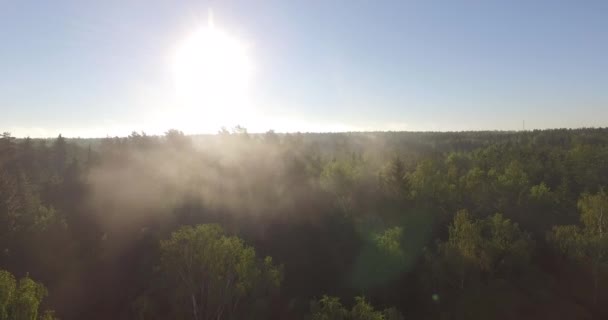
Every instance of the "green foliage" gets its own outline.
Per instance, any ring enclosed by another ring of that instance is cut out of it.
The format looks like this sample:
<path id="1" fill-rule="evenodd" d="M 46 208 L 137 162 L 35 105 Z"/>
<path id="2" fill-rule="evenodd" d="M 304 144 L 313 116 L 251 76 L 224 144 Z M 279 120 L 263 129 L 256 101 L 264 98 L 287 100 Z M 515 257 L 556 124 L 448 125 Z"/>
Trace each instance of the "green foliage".
<path id="1" fill-rule="evenodd" d="M 554 226 L 553 233 L 549 235 L 549 241 L 555 244 L 558 249 L 566 255 L 576 259 L 589 259 L 594 264 L 603 264 L 607 262 L 608 256 L 608 237 L 604 236 L 605 230 L 608 224 L 605 215 L 608 208 L 608 196 L 603 192 L 594 195 L 586 194 L 581 197 L 578 204 L 580 211 L 580 219 L 583 225 L 583 229 L 573 225 L 563 226 Z"/>
<path id="2" fill-rule="evenodd" d="M 388 308 L 383 311 L 377 311 L 372 305 L 368 303 L 364 297 L 355 297 L 355 303 L 349 312 L 341 303 L 339 298 L 325 295 L 319 300 L 313 300 L 311 303 L 311 320 L 403 320 L 401 313 L 395 308 Z"/>
<path id="3" fill-rule="evenodd" d="M 549 187 L 543 182 L 542 184 L 532 186 L 530 189 L 530 197 L 538 201 L 541 201 L 550 197 L 551 195 L 551 191 Z"/>
<path id="4" fill-rule="evenodd" d="M 482 242 L 481 227 L 480 223 L 471 220 L 469 213 L 465 210 L 461 210 L 455 215 L 453 223 L 449 228 L 449 240 L 448 245 L 458 251 L 464 258 L 471 259 L 478 259 Z"/>
<path id="5" fill-rule="evenodd" d="M 14 276 L 6 270 L 0 270 L 0 320 L 38 320 L 39 308 L 42 300 L 49 294 L 45 286 L 33 280 L 27 276 L 21 279 L 17 282 Z M 44 320 L 55 319 L 53 311 L 46 311 L 40 318 Z"/>
<path id="6" fill-rule="evenodd" d="M 324 167 L 320 177 L 320 184 L 323 189 L 331 193 L 336 197 L 336 201 L 339 208 L 348 213 L 352 209 L 353 203 L 353 196 L 358 183 L 362 174 L 358 165 L 354 161 L 334 160 Z"/>
<path id="7" fill-rule="evenodd" d="M 334 160 L 326 165 L 321 174 L 320 183 L 326 190 L 334 192 L 338 194 L 343 194 L 353 189 L 360 174 L 359 168 L 351 161 L 342 161 Z"/>
<path id="8" fill-rule="evenodd" d="M 162 269 L 169 278 L 175 279 L 177 285 L 175 293 L 183 306 L 189 305 L 194 319 L 227 319 L 233 317 L 238 310 L 239 303 L 261 288 L 278 288 L 282 279 L 282 274 L 278 268 L 274 266 L 270 257 L 260 261 L 256 259 L 255 251 L 252 247 L 246 246 L 242 240 L 234 236 L 225 236 L 221 227 L 217 225 L 201 225 L 194 227 L 184 227 L 173 233 L 170 239 L 161 241 L 161 261 Z"/>
<path id="9" fill-rule="evenodd" d="M 45 298 L 48 294 L 46 288 L 41 284 L 34 281 L 30 277 L 26 277 L 19 280 L 19 281 L 14 302 L 13 313 L 16 320 L 36 320 L 38 316 L 38 312 L 39 306 L 43 298 Z"/>
<path id="10" fill-rule="evenodd" d="M 520 230 L 519 225 L 505 218 L 500 214 L 496 214 L 485 221 L 485 227 L 488 231 L 490 235 L 484 246 L 484 251 L 487 261 L 483 268 L 487 271 L 499 273 L 506 278 L 510 274 L 519 272 L 527 268 L 530 261 L 534 245 L 529 234 Z"/>
<path id="11" fill-rule="evenodd" d="M 411 263 L 411 253 L 406 251 L 403 245 L 404 239 L 404 229 L 399 226 L 395 226 L 376 233 L 372 233 L 369 240 L 365 244 L 361 251 L 353 268 L 353 272 L 351 276 L 353 286 L 362 289 L 367 289 L 380 286 L 385 285 L 399 276 L 406 268 L 408 263 Z"/>
<path id="12" fill-rule="evenodd" d="M 520 230 L 517 224 L 499 214 L 494 215 L 482 220 L 472 220 L 467 211 L 461 210 L 456 215 L 452 224 L 449 228 L 449 241 L 439 244 L 439 253 L 443 258 L 448 270 L 439 272 L 457 272 L 458 286 L 464 290 L 467 279 L 473 280 L 482 273 L 493 277 L 498 276 L 507 278 L 514 273 L 527 268 L 533 248 L 533 243 L 528 234 Z"/>
<path id="13" fill-rule="evenodd" d="M 528 178 L 523 166 L 519 161 L 511 161 L 508 165 L 504 170 L 503 173 L 498 175 L 497 178 L 498 183 L 504 187 L 515 190 L 520 190 L 524 188 L 528 183 Z"/>
<path id="14" fill-rule="evenodd" d="M 397 156 L 390 160 L 390 161 L 382 170 L 380 174 L 380 181 L 381 185 L 384 189 L 387 194 L 398 199 L 408 197 L 408 185 L 406 175 L 406 170 L 405 165 L 401 158 Z"/>
<path id="15" fill-rule="evenodd" d="M 363 291 L 377 306 L 394 305 L 418 318 L 482 319 L 495 318 L 608 318 L 606 220 L 607 199 L 601 187 L 608 184 L 608 129 L 552 130 L 521 132 L 285 134 L 270 132 L 260 135 L 239 127 L 218 135 L 188 136 L 174 129 L 159 137 L 136 132 L 129 136 L 99 139 L 17 139 L 6 133 L 0 137 L 0 267 L 23 274 L 27 271 L 49 281 L 49 292 L 59 291 L 70 299 L 53 299 L 61 316 L 69 319 L 116 318 L 133 311 L 133 319 L 236 319 L 300 319 L 306 311 L 309 298 L 327 291 L 345 296 Z M 0 312 L 4 319 L 14 319 L 14 311 L 29 319 L 42 291 L 5 273 L 0 273 Z M 325 301 L 346 318 L 353 317 L 352 309 L 373 319 L 380 316 L 368 301 L 360 299 L 353 308 L 335 307 L 336 301 Z M 247 241 L 225 234 L 221 226 L 237 231 Z M 401 319 L 389 309 L 379 313 L 386 319 Z M 36 311 L 38 318 L 50 319 L 55 315 Z"/>
<path id="16" fill-rule="evenodd" d="M 593 302 L 596 303 L 598 299 L 600 281 L 608 267 L 608 237 L 604 234 L 608 225 L 605 214 L 608 212 L 608 196 L 603 190 L 596 194 L 583 194 L 578 202 L 580 214 L 580 219 L 583 225 L 582 228 L 574 225 L 562 226 L 555 226 L 552 233 L 548 235 L 548 240 L 554 244 L 557 249 L 567 256 L 582 264 L 587 266 L 591 269 L 593 284 Z"/>
<path id="17" fill-rule="evenodd" d="M 378 248 L 382 251 L 388 254 L 397 258 L 402 258 L 404 254 L 401 247 L 401 243 L 403 235 L 403 228 L 398 226 L 388 229 L 374 237 L 375 242 Z"/>
<path id="18" fill-rule="evenodd" d="M 447 187 L 446 182 L 443 177 L 442 169 L 437 162 L 430 160 L 422 160 L 417 166 L 414 172 L 411 173 L 408 177 L 408 182 L 412 189 L 412 198 L 420 197 L 426 199 L 430 198 L 433 199 L 438 199 L 447 192 Z"/>
<path id="19" fill-rule="evenodd" d="M 312 301 L 311 306 L 312 320 L 344 320 L 348 319 L 348 312 L 343 306 L 340 302 L 340 299 L 336 297 L 332 297 L 325 295 L 318 301 Z"/>
<path id="20" fill-rule="evenodd" d="M 578 202 L 578 207 L 580 211 L 581 222 L 583 223 L 588 233 L 601 238 L 607 230 L 608 224 L 608 196 L 603 190 L 598 193 L 593 195 L 588 194 L 584 194 Z"/>
<path id="21" fill-rule="evenodd" d="M 355 320 L 384 320 L 384 314 L 381 312 L 374 309 L 372 305 L 367 302 L 364 297 L 355 297 L 355 304 L 351 311 L 351 315 L 350 319 Z"/>
<path id="22" fill-rule="evenodd" d="M 15 299 L 17 284 L 16 286 L 16 281 L 13 275 L 7 271 L 3 270 L 0 270 L 0 320 L 9 320 L 9 309 L 12 305 L 13 301 Z"/>
<path id="23" fill-rule="evenodd" d="M 542 216 L 542 218 L 538 217 L 528 217 L 528 220 L 543 220 L 540 222 L 544 225 L 552 219 L 560 209 L 560 199 L 559 194 L 560 190 L 554 191 L 550 189 L 546 183 L 542 182 L 539 184 L 535 185 L 530 188 L 529 198 L 530 202 L 530 207 L 536 212 L 538 216 Z M 562 184 L 562 188 L 561 192 L 565 192 Z"/>
<path id="24" fill-rule="evenodd" d="M 551 234 L 548 235 L 548 239 L 563 253 L 568 256 L 575 259 L 583 259 L 585 256 L 585 250 L 588 246 L 587 241 L 583 233 L 578 226 L 572 225 L 566 226 L 554 226 Z"/>

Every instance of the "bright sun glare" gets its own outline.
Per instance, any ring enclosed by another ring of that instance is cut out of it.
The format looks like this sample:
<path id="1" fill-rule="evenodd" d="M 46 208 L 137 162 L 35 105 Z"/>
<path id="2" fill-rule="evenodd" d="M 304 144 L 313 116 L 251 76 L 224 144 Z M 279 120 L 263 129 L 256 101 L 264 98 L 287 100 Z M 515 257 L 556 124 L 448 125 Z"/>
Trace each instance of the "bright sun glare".
<path id="1" fill-rule="evenodd" d="M 181 107 L 179 111 L 180 125 L 189 130 L 214 130 L 222 126 L 232 125 L 248 111 L 249 104 L 248 91 L 251 67 L 245 44 L 214 26 L 211 19 L 209 25 L 196 31 L 183 41 L 176 51 L 173 68 L 177 93 Z"/>

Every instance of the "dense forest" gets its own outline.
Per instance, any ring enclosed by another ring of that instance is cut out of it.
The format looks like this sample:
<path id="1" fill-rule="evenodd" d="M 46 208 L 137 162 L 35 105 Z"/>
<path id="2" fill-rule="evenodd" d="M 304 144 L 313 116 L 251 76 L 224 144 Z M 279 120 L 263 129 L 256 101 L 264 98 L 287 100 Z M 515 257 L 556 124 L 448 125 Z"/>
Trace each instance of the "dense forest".
<path id="1" fill-rule="evenodd" d="M 251 134 L 239 127 L 212 135 L 188 136 L 174 129 L 159 137 L 135 132 L 127 137 L 96 139 L 17 139 L 5 132 L 0 139 L 0 319 L 74 319 L 325 319 L 608 319 L 608 236 L 602 236 L 608 229 L 608 177 L 608 129 L 542 130 L 514 132 L 375 132 L 363 133 Z"/>

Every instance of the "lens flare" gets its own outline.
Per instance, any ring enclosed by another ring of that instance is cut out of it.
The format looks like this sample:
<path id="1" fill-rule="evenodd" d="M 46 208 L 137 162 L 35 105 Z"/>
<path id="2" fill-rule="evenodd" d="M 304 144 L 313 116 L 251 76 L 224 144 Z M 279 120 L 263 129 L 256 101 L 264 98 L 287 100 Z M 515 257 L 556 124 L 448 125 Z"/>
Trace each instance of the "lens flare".
<path id="1" fill-rule="evenodd" d="M 173 69 L 178 100 L 181 106 L 179 113 L 181 126 L 189 130 L 212 130 L 222 126 L 234 124 L 242 116 L 246 113 L 249 106 L 249 82 L 252 68 L 245 44 L 238 39 L 217 28 L 211 22 L 207 27 L 201 28 L 188 37 L 178 48 L 175 55 Z"/>

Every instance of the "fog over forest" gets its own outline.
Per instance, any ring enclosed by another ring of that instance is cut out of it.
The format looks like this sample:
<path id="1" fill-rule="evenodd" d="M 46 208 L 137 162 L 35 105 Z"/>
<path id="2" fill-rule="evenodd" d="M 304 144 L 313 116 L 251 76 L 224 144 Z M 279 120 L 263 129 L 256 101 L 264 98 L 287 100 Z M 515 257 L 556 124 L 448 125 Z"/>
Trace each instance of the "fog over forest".
<path id="1" fill-rule="evenodd" d="M 608 317 L 608 238 L 602 235 L 608 227 L 608 193 L 608 128 L 521 131 L 449 132 L 386 132 L 251 134 L 239 127 L 213 135 L 188 136 L 174 129 L 159 137 L 133 132 L 130 136 L 98 139 L 55 138 L 51 139 L 16 138 L 5 132 L 0 141 L 0 319 L 429 319 L 600 319 Z"/>
<path id="2" fill-rule="evenodd" d="M 341 1 L 156 0 L 152 1 L 0 0 L 0 320 L 471 320 L 608 319 L 608 201 L 608 1 L 431 1 L 425 0 Z"/>

